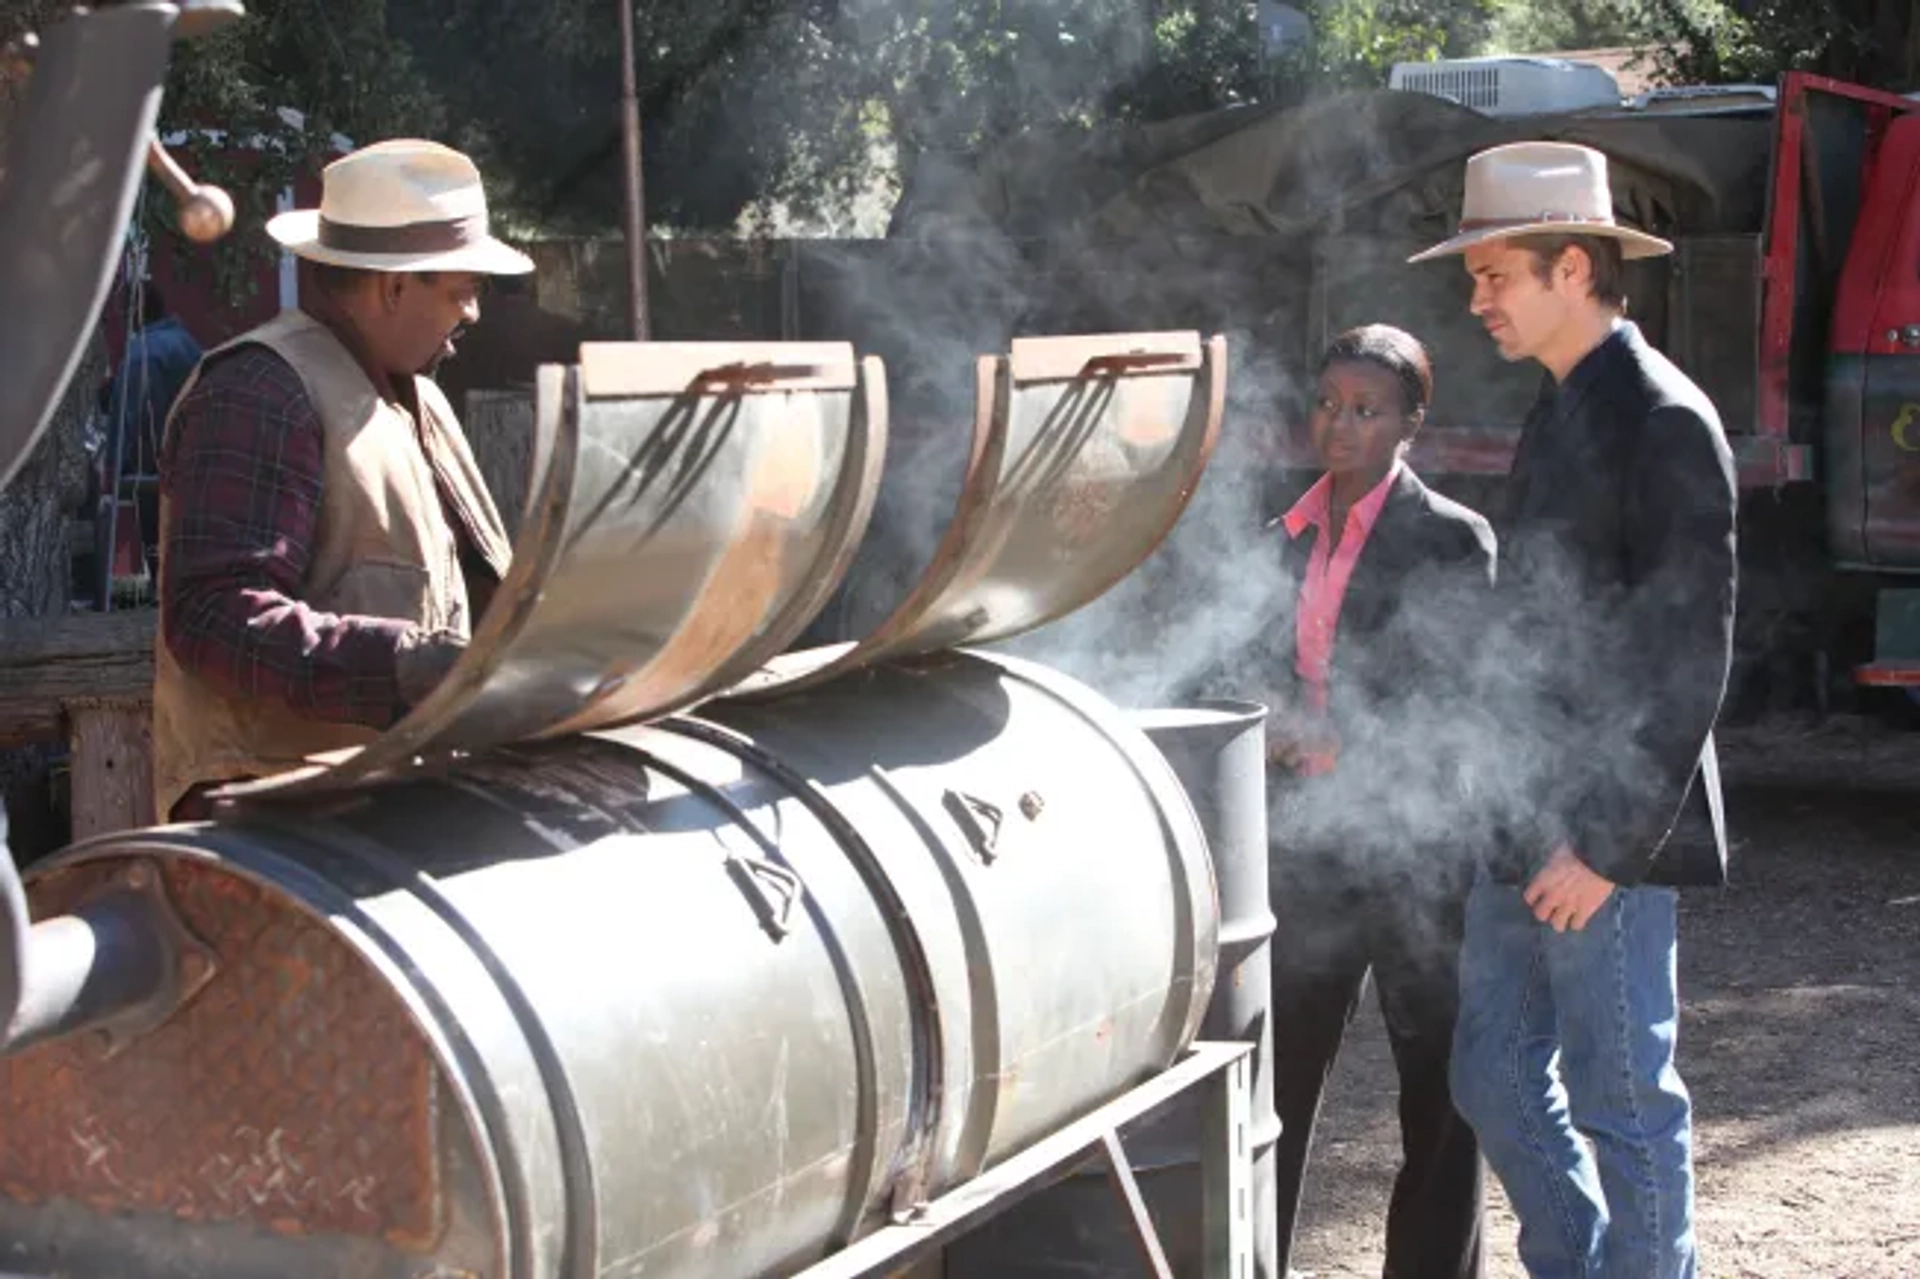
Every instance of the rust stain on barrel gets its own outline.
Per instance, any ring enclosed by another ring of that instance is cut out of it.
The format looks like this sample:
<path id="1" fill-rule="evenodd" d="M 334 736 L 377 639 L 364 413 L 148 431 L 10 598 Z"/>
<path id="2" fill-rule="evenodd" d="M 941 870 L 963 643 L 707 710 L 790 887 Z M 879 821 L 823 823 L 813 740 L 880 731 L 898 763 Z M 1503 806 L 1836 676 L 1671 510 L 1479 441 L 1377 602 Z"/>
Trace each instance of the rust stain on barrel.
<path id="1" fill-rule="evenodd" d="M 441 1189 L 433 1136 L 438 1072 L 427 1045 L 377 973 L 330 931 L 271 892 L 218 870 L 176 862 L 166 866 L 167 889 L 184 921 L 220 955 L 214 980 L 167 1022 L 114 1057 L 91 1035 L 48 1043 L 0 1063 L 0 1193 L 23 1203 L 65 1198 L 105 1212 L 159 1212 L 192 1222 L 248 1221 L 283 1234 L 326 1232 L 385 1240 L 403 1248 L 426 1249 L 442 1234 Z M 32 890 L 36 918 L 66 910 L 112 874 L 111 865 L 82 865 L 38 879 Z"/>

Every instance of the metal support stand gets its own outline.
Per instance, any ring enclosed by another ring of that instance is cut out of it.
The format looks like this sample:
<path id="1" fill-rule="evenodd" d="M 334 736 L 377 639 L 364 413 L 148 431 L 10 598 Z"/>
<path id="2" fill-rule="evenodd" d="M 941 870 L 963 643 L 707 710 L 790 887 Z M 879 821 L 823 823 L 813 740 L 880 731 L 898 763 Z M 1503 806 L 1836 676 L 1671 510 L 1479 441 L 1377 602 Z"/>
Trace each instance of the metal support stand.
<path id="1" fill-rule="evenodd" d="M 1168 1070 L 1039 1141 L 924 1206 L 907 1221 L 880 1229 L 797 1274 L 792 1279 L 879 1279 L 933 1256 L 942 1246 L 1097 1158 L 1107 1163 L 1116 1191 L 1126 1204 L 1142 1250 L 1145 1273 L 1171 1279 L 1164 1252 L 1117 1136 L 1120 1129 L 1192 1089 L 1198 1092 L 1203 1128 L 1201 1155 L 1203 1205 L 1207 1243 L 1202 1279 L 1252 1279 L 1250 1096 L 1252 1044 L 1199 1041 Z"/>

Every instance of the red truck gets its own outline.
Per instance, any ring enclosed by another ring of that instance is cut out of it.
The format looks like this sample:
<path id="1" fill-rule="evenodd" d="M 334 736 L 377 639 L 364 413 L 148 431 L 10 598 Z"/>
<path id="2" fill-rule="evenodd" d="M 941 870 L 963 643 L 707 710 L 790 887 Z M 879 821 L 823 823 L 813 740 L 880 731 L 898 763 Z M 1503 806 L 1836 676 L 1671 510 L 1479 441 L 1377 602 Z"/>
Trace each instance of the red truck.
<path id="1" fill-rule="evenodd" d="M 1796 74 L 1786 80 L 1776 159 L 1775 203 L 1767 234 L 1767 303 L 1762 331 L 1763 413 L 1758 425 L 1787 439 L 1809 438 L 1819 450 L 1814 475 L 1823 500 L 1827 551 L 1835 568 L 1876 583 L 1875 650 L 1854 672 L 1861 683 L 1920 689 L 1920 567 L 1920 115 L 1914 100 Z M 1795 398 L 1794 369 L 1818 361 L 1818 397 L 1800 405 Z M 1830 281 L 1817 273 L 1831 259 Z"/>

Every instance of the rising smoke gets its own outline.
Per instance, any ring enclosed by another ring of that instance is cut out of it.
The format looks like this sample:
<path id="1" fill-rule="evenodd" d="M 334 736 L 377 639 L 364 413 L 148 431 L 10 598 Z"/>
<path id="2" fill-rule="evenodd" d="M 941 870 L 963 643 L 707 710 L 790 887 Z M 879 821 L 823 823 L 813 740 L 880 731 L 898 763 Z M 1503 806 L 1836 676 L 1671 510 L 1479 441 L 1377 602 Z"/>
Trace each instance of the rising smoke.
<path id="1" fill-rule="evenodd" d="M 1227 336 L 1230 374 L 1223 436 L 1198 492 L 1174 532 L 1144 566 L 1087 609 L 997 646 L 1065 670 L 1125 707 L 1165 706 L 1203 695 L 1242 697 L 1282 710 L 1287 681 L 1266 654 L 1293 626 L 1293 584 L 1282 575 L 1276 533 L 1261 532 L 1312 477 L 1275 464 L 1303 412 L 1317 346 L 1336 328 L 1332 319 L 1400 321 L 1435 346 L 1438 404 L 1484 397 L 1492 352 L 1461 349 L 1458 313 L 1445 331 L 1403 319 L 1407 298 L 1448 268 L 1383 265 L 1346 273 L 1315 260 L 1315 238 L 1334 231 L 1403 238 L 1442 232 L 1458 203 L 1458 160 L 1495 137 L 1447 107 L 1395 98 L 1322 103 L 1279 131 L 1264 108 L 1166 125 L 1113 127 L 1081 143 L 1057 131 L 1018 139 L 975 161 L 921 156 L 883 244 L 811 246 L 806 262 L 831 312 L 813 331 L 848 336 L 886 362 L 891 400 L 889 455 L 879 506 L 858 559 L 806 642 L 856 638 L 872 632 L 919 578 L 954 512 L 975 405 L 974 362 L 1022 335 L 1180 329 Z M 1636 655 L 1612 650 L 1607 633 L 1566 623 L 1618 607 L 1587 596 L 1575 573 L 1561 565 L 1533 575 L 1534 598 L 1501 604 L 1451 581 L 1408 579 L 1402 617 L 1411 666 L 1381 673 L 1342 712 L 1346 759 L 1369 761 L 1287 801 L 1283 839 L 1303 843 L 1349 839 L 1362 814 L 1368 853 L 1411 891 L 1435 888 L 1435 848 L 1477 851 L 1509 839 L 1537 858 L 1561 835 L 1536 815 L 1575 809 L 1583 792 L 1626 814 L 1632 795 L 1663 796 L 1672 767 Z M 1047 60 L 1023 61 L 1024 94 L 1065 98 Z M 1496 398 L 1525 397 L 1535 372 L 1508 372 Z M 1622 837 L 1650 842 L 1663 832 L 1636 828 Z M 1393 184 L 1401 170 L 1424 170 L 1419 182 Z M 1315 275 L 1332 296 L 1308 297 Z"/>

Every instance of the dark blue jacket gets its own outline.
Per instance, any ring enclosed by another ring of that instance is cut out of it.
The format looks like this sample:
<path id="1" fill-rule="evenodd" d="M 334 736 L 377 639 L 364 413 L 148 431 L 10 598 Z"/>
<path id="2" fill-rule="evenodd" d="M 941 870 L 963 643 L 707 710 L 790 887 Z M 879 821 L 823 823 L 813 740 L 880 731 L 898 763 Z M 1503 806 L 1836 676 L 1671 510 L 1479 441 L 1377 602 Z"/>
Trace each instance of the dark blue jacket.
<path id="1" fill-rule="evenodd" d="M 120 471 L 122 475 L 156 474 L 156 452 L 170 408 L 203 354 L 201 346 L 178 319 L 170 316 L 150 323 L 132 335 L 109 401 L 109 424 L 120 445 Z"/>

